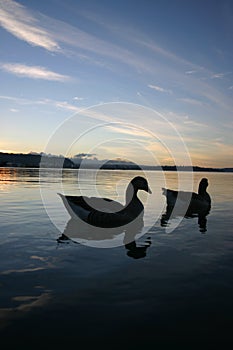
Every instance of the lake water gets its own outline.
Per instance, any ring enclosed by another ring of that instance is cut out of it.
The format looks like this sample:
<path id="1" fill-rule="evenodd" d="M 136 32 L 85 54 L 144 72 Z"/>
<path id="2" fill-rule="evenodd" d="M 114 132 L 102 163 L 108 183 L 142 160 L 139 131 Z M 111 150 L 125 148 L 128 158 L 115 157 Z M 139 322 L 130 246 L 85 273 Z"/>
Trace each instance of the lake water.
<path id="1" fill-rule="evenodd" d="M 48 339 L 58 344 L 63 340 L 67 343 L 75 341 L 88 344 L 120 344 L 133 347 L 151 345 L 155 348 L 174 348 L 175 343 L 188 349 L 195 343 L 208 345 L 215 344 L 218 339 L 222 343 L 232 341 L 233 307 L 233 173 L 194 173 L 192 182 L 195 192 L 201 177 L 207 177 L 209 181 L 208 191 L 212 200 L 212 207 L 207 219 L 206 230 L 201 233 L 197 218 L 173 218 L 168 226 L 161 226 L 161 216 L 165 210 L 165 199 L 162 195 L 161 187 L 178 188 L 179 180 L 176 172 L 108 171 L 99 171 L 96 178 L 93 170 L 64 170 L 62 174 L 56 170 L 23 169 L 17 168 L 0 168 L 0 187 L 1 191 L 0 214 L 0 331 L 1 339 L 7 339 L 9 344 L 35 345 Z M 95 195 L 109 197 L 124 203 L 124 191 L 129 181 L 136 175 L 147 176 L 153 194 L 140 193 L 140 197 L 145 205 L 144 226 L 132 234 L 133 245 L 124 245 L 125 232 L 120 231 L 113 235 L 107 236 L 102 240 L 97 237 L 86 237 L 83 230 L 73 239 L 62 240 L 62 233 L 69 232 L 70 220 L 57 193 Z M 189 184 L 192 174 L 183 172 L 181 185 L 186 188 Z"/>

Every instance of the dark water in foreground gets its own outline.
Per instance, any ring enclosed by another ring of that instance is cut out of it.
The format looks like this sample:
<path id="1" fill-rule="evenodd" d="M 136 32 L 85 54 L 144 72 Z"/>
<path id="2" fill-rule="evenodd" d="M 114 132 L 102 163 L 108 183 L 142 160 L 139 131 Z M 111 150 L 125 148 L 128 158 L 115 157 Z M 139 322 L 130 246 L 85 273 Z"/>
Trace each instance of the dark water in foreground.
<path id="1" fill-rule="evenodd" d="M 54 200 L 59 180 L 59 174 L 53 170 L 45 170 L 40 183 L 38 170 L 1 168 L 0 173 L 0 187 L 1 191 L 0 214 L 0 336 L 10 344 L 21 344 L 33 346 L 48 339 L 57 345 L 63 340 L 67 343 L 76 340 L 75 347 L 84 348 L 83 343 L 97 345 L 105 343 L 110 347 L 117 344 L 127 348 L 137 348 L 148 345 L 161 349 L 168 347 L 173 349 L 178 344 L 188 349 L 197 343 L 200 348 L 214 345 L 218 341 L 222 344 L 232 341 L 233 311 L 233 190 L 233 174 L 215 173 L 194 173 L 194 191 L 201 177 L 207 177 L 210 183 L 208 190 L 212 199 L 212 208 L 207 218 L 207 229 L 205 233 L 200 232 L 196 218 L 190 219 L 183 219 L 175 229 L 170 231 L 160 225 L 160 218 L 165 206 L 165 200 L 161 194 L 161 188 L 165 183 L 171 188 L 177 187 L 177 177 L 175 173 L 146 172 L 154 195 L 148 202 L 145 212 L 145 230 L 143 234 L 136 236 L 135 241 L 138 247 L 142 247 L 140 258 L 130 255 L 120 240 L 109 240 L 111 248 L 93 247 L 96 243 L 84 241 L 58 240 L 62 233 L 62 227 L 66 227 L 69 217 L 62 214 L 59 200 Z M 141 172 L 127 171 L 103 171 L 97 181 L 99 194 L 123 201 L 125 186 L 129 180 Z M 86 195 L 93 193 L 90 171 L 83 177 L 79 188 L 77 184 L 77 171 L 68 170 L 63 173 L 63 189 L 65 193 L 79 193 L 81 186 Z M 42 202 L 40 192 L 41 187 L 49 195 L 46 199 L 47 213 Z M 142 195 L 142 200 L 147 202 L 147 195 Z M 50 221 L 49 214 L 56 226 Z"/>

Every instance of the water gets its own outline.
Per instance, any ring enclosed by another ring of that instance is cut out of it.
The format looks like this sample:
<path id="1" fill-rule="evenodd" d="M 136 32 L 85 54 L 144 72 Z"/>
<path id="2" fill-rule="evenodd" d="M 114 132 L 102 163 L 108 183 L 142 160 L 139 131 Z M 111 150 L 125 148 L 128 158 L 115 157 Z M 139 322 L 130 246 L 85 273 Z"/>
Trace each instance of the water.
<path id="1" fill-rule="evenodd" d="M 181 219 L 174 218 L 168 227 L 162 227 L 160 220 L 165 210 L 165 199 L 161 193 L 161 187 L 178 188 L 178 178 L 176 172 L 145 172 L 153 194 L 140 193 L 140 197 L 145 205 L 144 227 L 133 236 L 138 249 L 129 250 L 124 244 L 124 232 L 119 232 L 113 237 L 108 237 L 101 243 L 91 238 L 79 237 L 70 241 L 59 239 L 66 228 L 69 220 L 57 193 L 96 195 L 113 198 L 124 203 L 124 193 L 126 185 L 135 175 L 144 175 L 139 171 L 99 171 L 96 179 L 93 171 L 64 170 L 62 174 L 62 184 L 59 170 L 43 170 L 39 179 L 39 169 L 0 168 L 1 209 L 0 217 L 0 334 L 11 344 L 25 344 L 25 339 L 32 339 L 38 342 L 49 339 L 58 344 L 63 339 L 67 342 L 75 341 L 98 344 L 109 341 L 115 344 L 138 346 L 143 345 L 163 346 L 178 344 L 190 348 L 195 341 L 210 344 L 220 340 L 222 344 L 231 340 L 233 313 L 232 299 L 233 291 L 233 236 L 232 195 L 233 173 L 194 173 L 193 184 L 195 192 L 201 177 L 207 177 L 209 181 L 208 191 L 212 200 L 212 207 L 207 219 L 207 232 L 200 232 L 197 218 Z M 185 187 L 189 184 L 191 173 L 182 173 L 182 183 Z"/>

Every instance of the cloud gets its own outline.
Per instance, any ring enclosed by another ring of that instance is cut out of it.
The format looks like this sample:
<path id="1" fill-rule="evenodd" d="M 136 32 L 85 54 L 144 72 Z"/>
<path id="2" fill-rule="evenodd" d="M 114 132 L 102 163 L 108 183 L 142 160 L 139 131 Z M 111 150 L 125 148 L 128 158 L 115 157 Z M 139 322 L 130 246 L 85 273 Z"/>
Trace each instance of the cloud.
<path id="1" fill-rule="evenodd" d="M 35 79 L 39 79 L 53 81 L 65 82 L 71 79 L 69 76 L 64 75 L 51 71 L 47 70 L 45 67 L 37 66 L 30 66 L 22 64 L 16 63 L 2 63 L 4 64 L 0 64 L 0 68 L 9 73 L 14 74 L 20 77 L 26 77 Z"/>
<path id="2" fill-rule="evenodd" d="M 210 77 L 213 79 L 222 79 L 223 78 L 225 74 L 223 73 L 218 73 L 214 74 Z"/>
<path id="3" fill-rule="evenodd" d="M 212 140 L 211 145 L 210 142 L 206 140 L 206 144 L 203 140 L 200 140 L 202 147 L 201 146 L 199 150 L 195 145 L 190 145 L 189 147 L 191 152 L 192 158 L 194 165 L 205 166 L 206 166 L 207 163 L 209 167 L 232 167 L 232 161 L 233 145 L 225 144 L 220 142 L 216 140 Z M 205 152 L 203 152 L 203 147 L 205 150 Z"/>
<path id="4" fill-rule="evenodd" d="M 196 131 L 192 129 L 196 129 L 197 132 L 200 133 L 200 127 L 201 129 L 205 128 L 209 128 L 210 130 L 210 127 L 206 124 L 192 120 L 188 118 L 183 122 L 184 126 L 183 124 L 183 129 L 187 128 L 186 127 L 190 130 L 189 131 L 193 132 Z M 179 127 L 179 125 L 177 125 L 177 130 Z"/>
<path id="5" fill-rule="evenodd" d="M 11 96 L 4 95 L 0 95 L 0 99 L 3 100 L 7 100 L 20 105 L 27 105 L 34 104 L 35 102 L 35 101 L 23 98 Z"/>
<path id="6" fill-rule="evenodd" d="M 33 12 L 22 5 L 12 0 L 1 1 L 0 18 L 0 25 L 10 33 L 19 39 L 24 41 L 33 46 L 38 46 L 52 52 L 58 52 L 70 56 L 76 56 L 86 61 L 93 62 L 97 65 L 106 66 L 106 62 L 101 61 L 95 57 L 91 57 L 87 56 L 86 52 L 90 52 L 102 57 L 109 57 L 117 61 L 120 61 L 138 69 L 146 69 L 147 65 L 143 64 L 143 60 L 137 59 L 129 50 L 101 39 L 78 28 L 60 20 L 55 19 L 38 12 Z M 65 49 L 60 47 L 59 42 L 71 47 L 72 49 L 67 48 Z M 73 49 L 79 49 L 78 52 Z"/>
<path id="7" fill-rule="evenodd" d="M 76 101 L 81 101 L 85 99 L 82 97 L 81 97 L 76 96 L 72 99 Z"/>
<path id="8" fill-rule="evenodd" d="M 145 36 L 142 31 L 136 30 L 135 26 L 130 26 L 129 22 L 125 22 L 118 18 L 115 22 L 111 17 L 104 16 L 99 13 L 82 10 L 80 10 L 80 14 L 84 17 L 98 25 L 106 29 L 106 31 L 111 32 L 115 35 L 119 36 L 130 43 L 134 42 L 136 44 L 140 47 L 146 49 L 157 56 L 160 56 L 181 65 L 183 67 L 184 65 L 190 68 L 190 70 L 203 68 L 185 59 L 178 56 L 172 52 L 166 49 L 159 44 L 154 41 L 150 40 L 147 35 Z"/>
<path id="9" fill-rule="evenodd" d="M 169 93 L 171 94 L 173 92 L 171 90 L 165 89 L 159 86 L 150 84 L 147 86 L 152 89 L 160 92 Z"/>
<path id="10" fill-rule="evenodd" d="M 80 108 L 74 105 L 67 102 L 68 101 L 63 101 L 48 99 L 43 99 L 33 100 L 22 98 L 11 96 L 0 95 L 0 100 L 6 100 L 10 101 L 19 105 L 25 106 L 36 105 L 43 105 L 50 106 L 55 108 L 67 110 L 73 112 L 79 112 L 80 110 Z"/>
<path id="11" fill-rule="evenodd" d="M 75 158 L 90 158 L 97 155 L 95 154 L 97 153 L 79 153 L 73 156 Z"/>
<path id="12" fill-rule="evenodd" d="M 116 133 L 124 134 L 135 137 L 141 137 L 143 138 L 150 139 L 152 138 L 152 134 L 148 131 L 146 129 L 131 125 L 127 125 L 126 123 L 122 125 L 119 122 L 119 125 L 114 123 L 113 125 L 107 125 L 106 127 L 112 131 Z"/>
<path id="13" fill-rule="evenodd" d="M 214 75 L 214 72 L 210 71 L 207 67 L 197 64 L 193 61 L 188 60 L 181 56 L 160 45 L 160 43 L 155 41 L 155 38 L 151 39 L 140 31 L 136 30 L 135 27 L 130 27 L 130 22 L 125 22 L 121 19 L 114 20 L 110 17 L 105 17 L 99 13 L 93 13 L 89 12 L 81 12 L 79 13 L 102 28 L 129 43 L 126 47 L 131 48 L 133 43 L 137 45 L 141 49 L 140 54 L 135 55 L 134 60 L 132 59 L 132 55 L 117 51 L 113 52 L 114 53 L 119 52 L 125 64 L 126 64 L 136 67 L 141 73 L 141 70 L 146 73 L 158 75 L 158 72 L 161 72 L 161 77 L 163 80 L 167 79 L 172 82 L 179 82 L 180 87 L 184 86 L 186 91 L 188 90 L 189 94 L 194 93 L 196 97 L 198 95 L 202 98 L 208 99 L 211 103 L 211 105 L 215 104 L 219 107 L 220 106 L 225 110 L 232 111 L 232 99 L 229 98 L 213 85 L 211 81 L 206 81 L 201 77 L 199 73 L 202 73 L 206 79 Z M 159 92 L 166 92 L 165 88 L 159 86 L 162 90 Z M 176 91 L 169 92 L 175 94 Z M 219 79 L 220 73 L 217 73 Z"/>
<path id="14" fill-rule="evenodd" d="M 227 72 L 223 73 L 216 73 L 211 75 L 211 79 L 221 79 L 228 75 L 232 74 L 232 72 Z"/>
<path id="15" fill-rule="evenodd" d="M 199 106 L 203 106 L 203 103 L 200 101 L 196 99 L 190 98 L 178 98 L 180 99 L 176 99 L 182 102 L 188 103 L 189 104 Z"/>
<path id="16" fill-rule="evenodd" d="M 197 131 L 200 132 L 200 128 L 210 128 L 210 126 L 209 125 L 199 121 L 191 119 L 189 115 L 184 115 L 173 112 L 168 112 L 166 115 L 166 117 L 180 132 L 185 131 L 190 127 L 190 131 L 193 132 L 194 132 L 194 128 L 197 128 Z"/>
<path id="17" fill-rule="evenodd" d="M 33 46 L 41 47 L 51 52 L 57 52 L 73 58 L 75 57 L 82 60 L 86 63 L 100 66 L 105 69 L 116 70 L 121 69 L 120 64 L 129 67 L 140 74 L 144 73 L 157 78 L 160 73 L 159 80 L 164 82 L 167 78 L 167 86 L 171 86 L 175 83 L 179 82 L 177 89 L 183 87 L 188 94 L 203 97 L 211 102 L 210 108 L 214 104 L 228 112 L 232 110 L 232 100 L 212 83 L 222 77 L 222 73 L 215 74 L 208 69 L 187 60 L 162 46 L 153 39 L 136 30 L 127 23 L 116 21 L 115 22 L 106 17 L 91 17 L 90 12 L 87 15 L 89 19 L 104 27 L 108 32 L 113 33 L 115 37 L 123 40 L 117 40 L 118 44 L 114 44 L 113 41 L 108 41 L 91 32 L 91 26 L 88 32 L 62 21 L 32 10 L 12 0 L 1 0 L 0 23 L 9 33 Z M 175 94 L 177 90 L 172 91 L 160 86 L 150 84 L 151 89 L 153 85 L 155 91 L 162 93 Z M 195 72 L 201 72 L 207 77 L 215 76 L 215 78 L 205 81 L 200 78 Z M 52 80 L 62 81 L 68 79 L 60 76 Z M 127 70 L 127 74 L 130 74 L 130 70 Z M 84 15 L 80 12 L 80 16 Z"/>
<path id="18" fill-rule="evenodd" d="M 188 70 L 190 71 L 186 71 L 185 74 L 193 74 L 197 72 L 197 70 Z"/>
<path id="19" fill-rule="evenodd" d="M 29 45 L 42 47 L 49 51 L 59 51 L 60 47 L 52 35 L 44 28 L 38 24 L 38 21 L 32 13 L 27 10 L 24 6 L 14 1 L 10 0 L 1 1 L 0 16 L 0 23 L 4 29 L 19 39 L 26 41 Z"/>
<path id="20" fill-rule="evenodd" d="M 66 101 L 55 101 L 49 100 L 46 102 L 45 100 L 44 104 L 49 104 L 57 108 L 62 109 L 68 110 L 74 112 L 79 112 L 80 110 L 81 109 L 77 107 L 71 104 L 70 104 Z M 41 101 L 41 105 L 43 102 L 44 101 Z"/>

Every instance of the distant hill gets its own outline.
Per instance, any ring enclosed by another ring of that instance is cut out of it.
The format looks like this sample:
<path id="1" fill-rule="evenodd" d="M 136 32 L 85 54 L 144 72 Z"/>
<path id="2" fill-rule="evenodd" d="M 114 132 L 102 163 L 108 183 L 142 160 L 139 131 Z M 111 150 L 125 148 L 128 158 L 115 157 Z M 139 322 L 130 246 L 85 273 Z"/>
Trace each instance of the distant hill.
<path id="1" fill-rule="evenodd" d="M 41 167 L 50 168 L 72 168 L 74 167 L 74 163 L 69 159 L 61 156 L 52 156 L 41 154 L 24 154 L 4 153 L 0 152 L 0 166 L 3 167 L 24 167 L 37 168 Z"/>
<path id="2" fill-rule="evenodd" d="M 113 170 L 115 169 L 119 169 L 123 170 L 124 169 L 131 170 L 129 169 L 136 170 L 140 170 L 141 168 L 140 166 L 133 162 L 128 161 L 121 159 L 116 159 L 110 160 L 106 159 L 100 160 L 94 157 L 95 158 L 88 158 L 76 157 L 71 159 L 74 163 L 76 168 L 95 169 L 109 169 Z"/>
<path id="3" fill-rule="evenodd" d="M 101 169 L 105 169 L 118 170 L 116 169 L 123 170 L 142 170 L 142 167 L 141 167 L 135 163 L 127 161 L 119 160 L 108 160 L 101 165 Z"/>
<path id="4" fill-rule="evenodd" d="M 161 168 L 165 171 L 185 171 L 204 172 L 233 172 L 233 168 L 214 168 L 210 167 L 188 166 L 166 166 L 168 165 L 162 166 L 146 166 L 142 165 L 141 168 L 144 170 L 161 170 Z"/>

